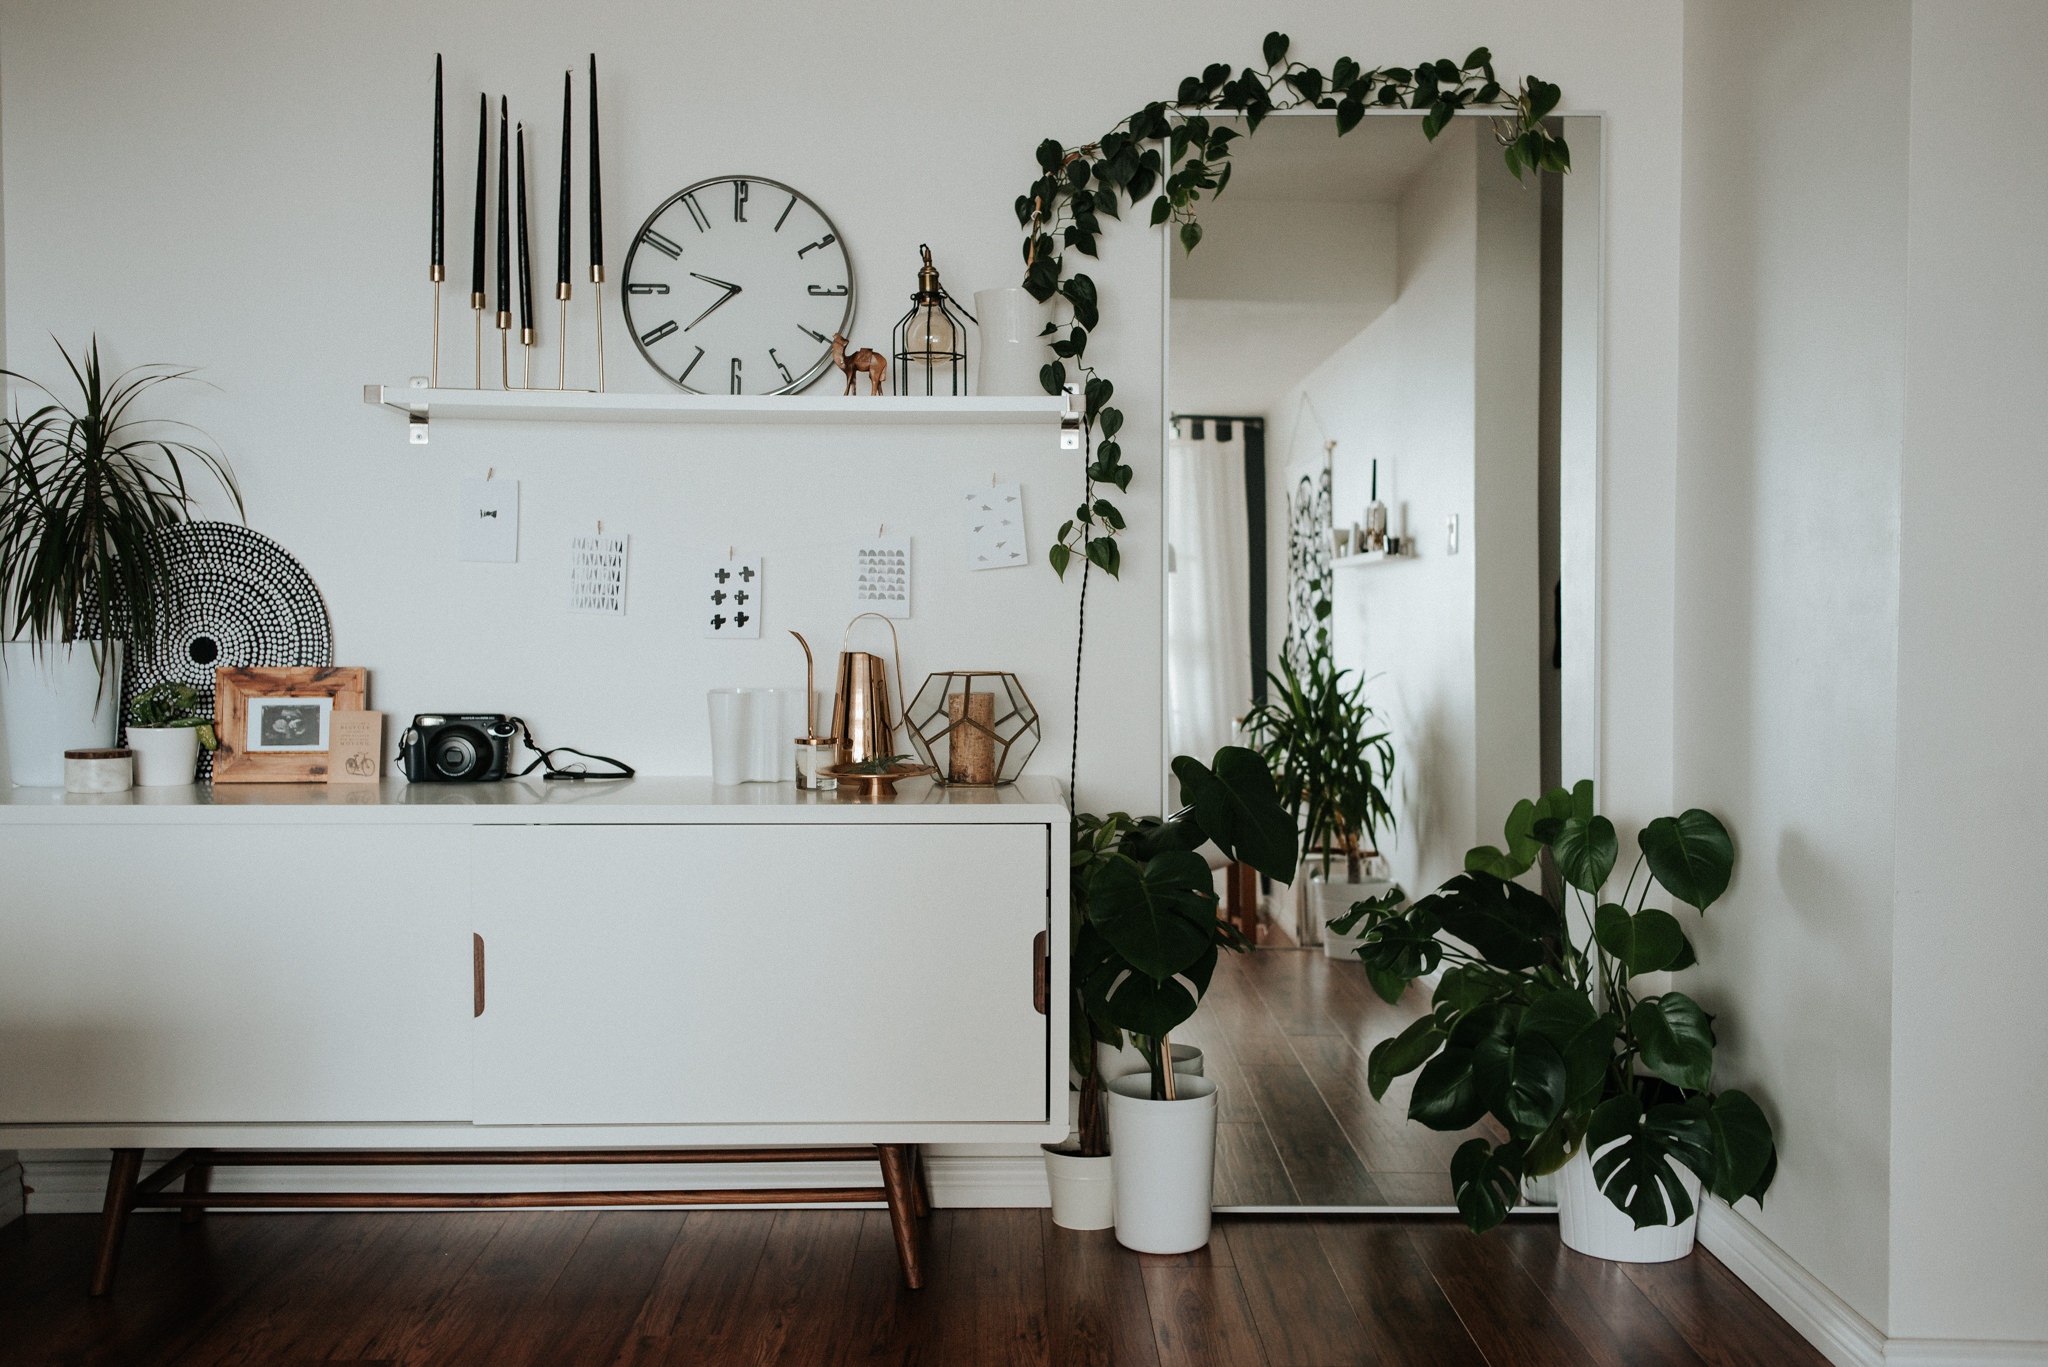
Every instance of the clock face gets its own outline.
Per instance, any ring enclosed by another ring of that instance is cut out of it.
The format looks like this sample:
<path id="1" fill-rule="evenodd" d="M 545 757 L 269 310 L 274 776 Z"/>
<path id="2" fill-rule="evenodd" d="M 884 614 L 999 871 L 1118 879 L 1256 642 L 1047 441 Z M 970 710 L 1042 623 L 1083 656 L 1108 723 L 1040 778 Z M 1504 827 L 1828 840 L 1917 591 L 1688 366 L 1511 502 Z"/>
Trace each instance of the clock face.
<path id="1" fill-rule="evenodd" d="M 626 258 L 624 310 L 642 355 L 664 377 L 686 391 L 707 394 L 773 394 L 800 391 L 829 365 L 833 334 L 849 332 L 854 306 L 853 277 L 845 246 L 831 222 L 810 200 L 786 186 L 756 177 L 734 176 L 700 181 L 663 202 L 640 229 Z"/>

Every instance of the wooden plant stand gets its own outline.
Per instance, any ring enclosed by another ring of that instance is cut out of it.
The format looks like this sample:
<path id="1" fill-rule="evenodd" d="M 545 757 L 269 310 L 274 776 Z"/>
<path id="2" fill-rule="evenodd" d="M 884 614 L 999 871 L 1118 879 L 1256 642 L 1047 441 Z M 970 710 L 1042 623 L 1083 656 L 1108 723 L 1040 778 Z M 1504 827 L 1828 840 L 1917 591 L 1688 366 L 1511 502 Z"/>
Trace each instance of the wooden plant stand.
<path id="1" fill-rule="evenodd" d="M 99 1297 L 111 1291 L 129 1213 L 135 1209 L 180 1208 L 185 1223 L 195 1222 L 208 1208 L 413 1209 L 491 1209 L 552 1207 L 887 1203 L 905 1283 L 914 1290 L 923 1284 L 918 1219 L 930 1213 L 929 1190 L 919 1149 L 913 1144 L 795 1148 L 733 1148 L 578 1151 L 550 1150 L 304 1150 L 184 1149 L 143 1180 L 143 1149 L 114 1149 L 89 1293 Z M 500 1192 L 212 1192 L 212 1171 L 219 1167 L 434 1166 L 636 1164 L 860 1161 L 879 1156 L 883 1180 L 881 1187 Z M 182 1176 L 182 1190 L 173 1194 L 168 1188 Z"/>

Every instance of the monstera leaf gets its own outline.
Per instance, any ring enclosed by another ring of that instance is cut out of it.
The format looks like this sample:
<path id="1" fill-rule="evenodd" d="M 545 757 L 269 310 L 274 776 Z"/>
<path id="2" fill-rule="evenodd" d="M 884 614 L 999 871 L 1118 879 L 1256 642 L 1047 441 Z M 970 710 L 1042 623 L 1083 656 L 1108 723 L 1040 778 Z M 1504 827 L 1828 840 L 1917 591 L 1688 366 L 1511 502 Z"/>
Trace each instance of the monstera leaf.
<path id="1" fill-rule="evenodd" d="M 1562 928 L 1556 911 L 1541 895 L 1483 872 L 1454 875 L 1437 893 L 1417 904 L 1428 908 L 1445 930 L 1475 948 L 1492 966 L 1513 971 L 1534 968 L 1546 960 L 1545 939 L 1557 940 Z"/>
<path id="2" fill-rule="evenodd" d="M 1559 823 L 1549 843 L 1558 870 L 1568 883 L 1588 894 L 1596 894 L 1610 876 L 1618 856 L 1618 840 L 1613 824 L 1605 817 L 1596 815 L 1589 818 L 1571 817 Z"/>
<path id="3" fill-rule="evenodd" d="M 1628 1021 L 1644 1065 L 1658 1076 L 1679 1087 L 1694 1091 L 1705 1091 L 1710 1084 L 1713 1060 L 1714 1038 L 1708 1016 L 1693 1000 L 1681 993 L 1673 992 L 1638 1002 Z"/>
<path id="4" fill-rule="evenodd" d="M 1639 845 L 1655 879 L 1674 895 L 1703 912 L 1725 891 L 1732 874 L 1734 855 L 1731 839 L 1721 821 L 1701 809 L 1690 809 L 1675 818 L 1665 817 L 1654 820 L 1639 834 Z"/>
<path id="5" fill-rule="evenodd" d="M 1193 964 L 1162 980 L 1154 980 L 1116 957 L 1097 964 L 1083 986 L 1083 996 L 1089 1010 L 1117 1027 L 1154 1038 L 1172 1033 L 1194 1014 L 1212 978 L 1219 952 L 1213 942 Z"/>
<path id="6" fill-rule="evenodd" d="M 1672 1160 L 1702 1174 L 1711 1171 L 1711 1137 L 1706 1119 L 1695 1109 L 1683 1103 L 1663 1103 L 1645 1110 L 1636 1095 L 1626 1093 L 1603 1103 L 1593 1114 L 1585 1141 L 1594 1156 L 1592 1162 L 1596 1183 L 1614 1205 L 1632 1218 L 1635 1228 L 1682 1223 L 1695 1209 Z"/>
<path id="7" fill-rule="evenodd" d="M 1541 852 L 1543 842 L 1533 833 L 1539 814 L 1536 804 L 1524 799 L 1516 803 L 1503 828 L 1508 849 L 1504 851 L 1491 846 L 1481 846 L 1467 852 L 1464 866 L 1467 872 L 1486 874 L 1502 880 L 1512 880 L 1528 870 Z"/>
<path id="8" fill-rule="evenodd" d="M 1213 947 L 1215 912 L 1214 881 L 1205 860 L 1189 851 L 1168 851 L 1141 864 L 1121 855 L 1109 858 L 1098 867 L 1088 883 L 1088 915 L 1106 941 L 1136 969 L 1157 981 L 1182 971 Z"/>
<path id="9" fill-rule="evenodd" d="M 1449 1132 L 1466 1129 L 1478 1122 L 1493 1107 L 1474 1066 L 1479 1045 L 1494 1037 L 1512 1038 L 1517 1009 L 1488 1004 L 1463 1017 L 1453 1026 L 1443 1049 L 1424 1067 L 1412 1089 L 1408 1117 L 1432 1129 Z"/>
<path id="10" fill-rule="evenodd" d="M 1567 1069 L 1560 1051 L 1541 1034 L 1522 1031 L 1512 1036 L 1490 1033 L 1474 1047 L 1472 1061 L 1474 1088 L 1517 1139 L 1530 1139 L 1544 1130 L 1557 1118 L 1567 1096 Z"/>
<path id="11" fill-rule="evenodd" d="M 1368 1086 L 1375 1100 L 1381 1100 L 1392 1080 L 1424 1065 L 1437 1051 L 1449 1036 L 1441 1024 L 1433 1015 L 1417 1019 L 1399 1035 L 1376 1044 L 1368 1055 Z"/>
<path id="12" fill-rule="evenodd" d="M 1732 1089 L 1714 1096 L 1695 1095 L 1684 1103 L 1703 1117 L 1711 1137 L 1712 1167 L 1708 1185 L 1713 1194 L 1732 1204 L 1746 1195 L 1760 1201 L 1775 1175 L 1776 1157 L 1771 1125 L 1757 1104 L 1743 1092 Z"/>
<path id="13" fill-rule="evenodd" d="M 1499 1224 L 1519 1200 L 1524 1145 L 1512 1140 L 1495 1148 L 1486 1139 L 1476 1138 L 1465 1142 L 1454 1154 L 1449 1167 L 1456 1204 L 1469 1229 L 1479 1234 Z"/>
<path id="14" fill-rule="evenodd" d="M 1557 1051 L 1565 1066 L 1564 1106 L 1581 1111 L 1596 1101 L 1614 1057 L 1613 1044 L 1618 1028 L 1613 1016 L 1596 1011 L 1583 993 L 1572 989 L 1558 989 L 1542 995 L 1522 1013 L 1518 1037 L 1541 1037 Z"/>
<path id="15" fill-rule="evenodd" d="M 1278 882 L 1291 882 L 1296 874 L 1299 846 L 1294 818 L 1280 801 L 1268 763 L 1254 751 L 1243 747 L 1225 746 L 1216 752 L 1213 770 L 1190 756 L 1177 756 L 1172 765 L 1184 799 L 1191 804 L 1202 828 L 1232 859 L 1249 865 Z"/>
<path id="16" fill-rule="evenodd" d="M 1623 965 L 1631 976 L 1660 971 L 1673 966 L 1689 947 L 1681 927 L 1670 914 L 1651 907 L 1632 915 L 1623 906 L 1609 903 L 1600 905 L 1595 912 L 1594 935 L 1600 946 Z"/>

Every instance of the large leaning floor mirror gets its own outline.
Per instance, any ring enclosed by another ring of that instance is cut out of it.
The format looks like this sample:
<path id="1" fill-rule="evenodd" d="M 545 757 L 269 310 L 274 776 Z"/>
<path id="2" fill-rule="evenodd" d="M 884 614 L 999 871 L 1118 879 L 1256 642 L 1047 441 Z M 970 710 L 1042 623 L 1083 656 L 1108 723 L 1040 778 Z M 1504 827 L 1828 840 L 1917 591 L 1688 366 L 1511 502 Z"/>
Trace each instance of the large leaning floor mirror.
<path id="1" fill-rule="evenodd" d="M 1167 754 L 1209 755 L 1226 743 L 1261 748 L 1281 771 L 1352 784 L 1351 821 L 1308 823 L 1305 861 L 1292 885 L 1262 884 L 1247 869 L 1218 868 L 1218 891 L 1258 948 L 1222 958 L 1199 1012 L 1173 1039 L 1200 1049 L 1221 1101 L 1214 1196 L 1217 1209 L 1452 1208 L 1449 1158 L 1473 1134 L 1506 1138 L 1489 1118 L 1465 1133 L 1438 1133 L 1407 1116 L 1413 1073 L 1372 1097 L 1367 1056 L 1431 1009 L 1429 979 L 1386 1002 L 1330 919 L 1395 887 L 1419 897 L 1460 871 L 1472 846 L 1502 843 L 1501 823 L 1516 800 L 1595 774 L 1593 547 L 1598 455 L 1600 128 L 1598 118 L 1563 119 L 1573 173 L 1511 175 L 1485 118 L 1458 118 L 1431 141 L 1411 115 L 1371 116 L 1340 139 L 1328 113 L 1276 114 L 1235 147 L 1228 191 L 1204 207 L 1200 250 L 1170 249 L 1167 454 Z"/>

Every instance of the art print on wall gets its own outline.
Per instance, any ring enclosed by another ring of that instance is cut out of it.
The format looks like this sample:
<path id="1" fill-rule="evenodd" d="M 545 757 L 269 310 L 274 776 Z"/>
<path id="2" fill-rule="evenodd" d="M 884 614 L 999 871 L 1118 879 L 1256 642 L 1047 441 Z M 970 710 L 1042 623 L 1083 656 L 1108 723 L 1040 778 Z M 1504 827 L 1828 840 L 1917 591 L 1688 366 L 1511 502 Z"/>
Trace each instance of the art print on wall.
<path id="1" fill-rule="evenodd" d="M 1020 484 L 1012 482 L 968 490 L 962 497 L 963 526 L 966 533 L 969 569 L 988 570 L 1024 565 L 1028 560 Z"/>
<path id="2" fill-rule="evenodd" d="M 568 608 L 571 613 L 623 616 L 626 598 L 629 538 L 623 535 L 574 536 L 571 545 Z"/>
<path id="3" fill-rule="evenodd" d="M 729 552 L 726 556 L 708 559 L 698 577 L 698 612 L 701 634 L 707 637 L 757 639 L 761 636 L 762 590 L 762 565 L 759 557 L 739 557 Z"/>
<path id="4" fill-rule="evenodd" d="M 877 536 L 857 544 L 854 559 L 854 601 L 858 611 L 875 612 L 890 618 L 907 618 L 911 616 L 910 583 L 910 538 L 906 536 Z"/>

